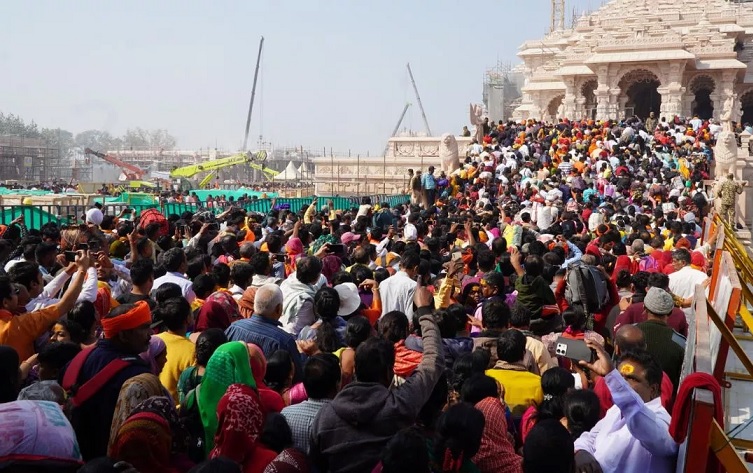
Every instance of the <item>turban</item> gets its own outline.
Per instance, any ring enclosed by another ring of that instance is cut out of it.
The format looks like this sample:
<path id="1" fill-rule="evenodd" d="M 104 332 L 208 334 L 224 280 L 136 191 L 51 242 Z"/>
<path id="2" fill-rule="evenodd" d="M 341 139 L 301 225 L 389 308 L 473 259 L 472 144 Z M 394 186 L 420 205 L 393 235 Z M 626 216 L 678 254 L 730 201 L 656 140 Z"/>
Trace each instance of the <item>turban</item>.
<path id="1" fill-rule="evenodd" d="M 86 222 L 91 223 L 95 225 L 100 225 L 103 220 L 103 215 L 101 211 L 96 208 L 92 208 L 94 209 L 89 209 L 86 213 Z"/>
<path id="2" fill-rule="evenodd" d="M 151 324 L 152 320 L 151 311 L 146 301 L 138 301 L 130 311 L 110 318 L 104 318 L 101 320 L 104 333 L 106 339 L 114 338 L 120 332 L 134 329 L 141 326 Z"/>

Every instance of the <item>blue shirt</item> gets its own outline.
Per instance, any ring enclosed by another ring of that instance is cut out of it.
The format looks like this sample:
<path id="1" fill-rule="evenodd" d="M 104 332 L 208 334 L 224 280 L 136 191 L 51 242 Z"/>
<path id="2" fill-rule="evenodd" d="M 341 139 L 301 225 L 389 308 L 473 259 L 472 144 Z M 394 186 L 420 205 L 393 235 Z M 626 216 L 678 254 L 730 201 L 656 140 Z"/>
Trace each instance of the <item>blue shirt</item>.
<path id="1" fill-rule="evenodd" d="M 431 190 L 436 188 L 436 181 L 433 175 L 428 173 L 423 174 L 422 177 L 422 186 L 424 189 Z"/>
<path id="2" fill-rule="evenodd" d="M 233 323 L 227 328 L 225 333 L 229 341 L 241 341 L 245 343 L 252 343 L 259 346 L 267 359 L 277 350 L 285 350 L 289 352 L 295 366 L 295 372 L 294 381 L 301 380 L 302 372 L 302 361 L 293 335 L 283 330 L 279 321 L 273 320 L 254 314 L 251 318 L 239 320 Z"/>

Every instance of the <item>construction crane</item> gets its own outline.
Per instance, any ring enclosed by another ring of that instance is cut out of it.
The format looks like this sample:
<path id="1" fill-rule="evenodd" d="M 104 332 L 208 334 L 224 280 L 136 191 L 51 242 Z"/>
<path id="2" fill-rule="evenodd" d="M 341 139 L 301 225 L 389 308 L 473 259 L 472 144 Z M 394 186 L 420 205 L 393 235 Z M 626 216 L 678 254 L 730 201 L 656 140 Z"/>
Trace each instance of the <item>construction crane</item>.
<path id="1" fill-rule="evenodd" d="M 174 179 L 179 178 L 189 179 L 203 172 L 211 172 L 200 183 L 199 187 L 204 188 L 221 169 L 238 165 L 247 165 L 252 168 L 261 171 L 269 180 L 280 173 L 264 166 L 267 156 L 267 152 L 263 150 L 255 153 L 248 152 L 214 160 L 206 161 L 202 163 L 175 168 L 170 173 L 170 177 Z"/>
<path id="2" fill-rule="evenodd" d="M 263 35 L 260 40 L 254 76 L 249 108 L 248 112 L 244 138 L 242 151 L 244 152 L 247 151 L 247 145 L 253 108 L 260 64 L 264 41 Z"/>
<path id="3" fill-rule="evenodd" d="M 406 103 L 398 121 L 390 137 L 390 138 L 394 137 L 397 133 L 408 110 L 412 103 Z M 386 156 L 389 149 L 389 139 L 383 152 L 383 156 Z"/>
<path id="4" fill-rule="evenodd" d="M 550 32 L 561 31 L 565 29 L 565 0 L 551 0 L 551 25 Z"/>
<path id="5" fill-rule="evenodd" d="M 431 132 L 425 112 L 422 103 L 412 72 L 411 68 L 408 62 L 407 68 L 412 86 L 413 87 L 417 102 L 422 115 L 422 118 L 424 123 L 427 136 L 433 136 Z"/>
<path id="6" fill-rule="evenodd" d="M 94 155 L 120 168 L 122 172 L 120 179 L 121 181 L 132 180 L 141 180 L 146 173 L 146 171 L 136 166 L 123 161 L 110 154 L 95 151 L 86 147 L 84 151 L 86 155 Z"/>

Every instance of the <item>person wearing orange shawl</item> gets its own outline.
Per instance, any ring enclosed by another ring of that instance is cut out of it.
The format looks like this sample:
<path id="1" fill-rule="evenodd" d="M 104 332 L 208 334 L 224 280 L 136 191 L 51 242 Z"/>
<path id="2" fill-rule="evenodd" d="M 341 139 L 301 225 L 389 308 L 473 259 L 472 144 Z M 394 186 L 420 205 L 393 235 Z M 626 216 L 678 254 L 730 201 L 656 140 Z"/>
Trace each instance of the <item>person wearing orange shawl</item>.
<path id="1" fill-rule="evenodd" d="M 395 376 L 404 379 L 412 375 L 422 360 L 423 354 L 424 353 L 408 349 L 405 345 L 405 340 L 408 335 L 408 318 L 401 312 L 395 310 L 384 315 L 380 320 L 378 325 L 378 329 L 380 336 L 394 344 L 395 352 L 395 359 L 393 371 Z"/>
<path id="2" fill-rule="evenodd" d="M 100 339 L 95 346 L 80 352 L 66 370 L 75 365 L 80 357 L 84 359 L 74 383 L 80 387 L 95 376 L 111 362 L 120 359 L 127 361 L 128 365 L 111 378 L 97 391 L 83 403 L 73 408 L 71 412 L 71 422 L 79 440 L 83 457 L 86 460 L 106 455 L 113 415 L 121 387 L 130 378 L 150 372 L 150 366 L 139 357 L 140 353 L 148 350 L 151 333 L 152 314 L 146 301 L 140 301 L 134 304 L 124 304 L 110 311 L 101 321 L 104 332 L 104 339 Z M 66 381 L 66 372 L 60 377 Z"/>

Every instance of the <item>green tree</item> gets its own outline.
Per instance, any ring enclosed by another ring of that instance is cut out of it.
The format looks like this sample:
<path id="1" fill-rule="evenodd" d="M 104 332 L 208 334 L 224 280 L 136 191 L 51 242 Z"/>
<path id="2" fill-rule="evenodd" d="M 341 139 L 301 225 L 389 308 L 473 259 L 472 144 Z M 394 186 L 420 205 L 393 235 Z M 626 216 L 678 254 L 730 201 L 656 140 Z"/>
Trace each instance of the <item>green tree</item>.
<path id="1" fill-rule="evenodd" d="M 56 148 L 60 149 L 60 156 L 67 156 L 76 145 L 73 133 L 66 130 L 58 129 L 42 128 L 40 135 L 41 138 L 47 141 L 47 146 L 51 148 Z"/>
<path id="2" fill-rule="evenodd" d="M 0 112 L 0 135 L 10 135 L 28 138 L 40 138 L 40 132 L 36 123 L 32 121 L 28 124 L 19 116 L 12 114 L 6 115 Z"/>
<path id="3" fill-rule="evenodd" d="M 113 137 L 108 131 L 94 130 L 86 130 L 76 135 L 74 141 L 75 145 L 84 148 L 90 148 L 96 151 L 104 152 L 108 150 L 118 149 L 122 146 L 122 142 L 119 138 Z"/>
<path id="4" fill-rule="evenodd" d="M 132 129 L 128 129 L 122 139 L 124 148 L 129 149 L 160 149 L 169 150 L 174 148 L 176 144 L 175 138 L 163 129 L 148 130 L 137 127 Z"/>

